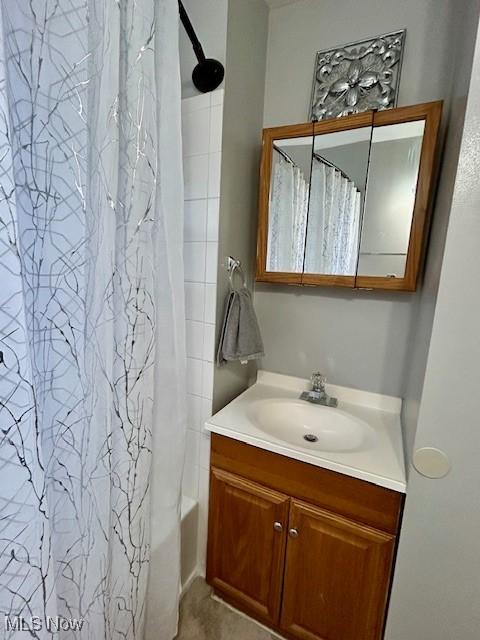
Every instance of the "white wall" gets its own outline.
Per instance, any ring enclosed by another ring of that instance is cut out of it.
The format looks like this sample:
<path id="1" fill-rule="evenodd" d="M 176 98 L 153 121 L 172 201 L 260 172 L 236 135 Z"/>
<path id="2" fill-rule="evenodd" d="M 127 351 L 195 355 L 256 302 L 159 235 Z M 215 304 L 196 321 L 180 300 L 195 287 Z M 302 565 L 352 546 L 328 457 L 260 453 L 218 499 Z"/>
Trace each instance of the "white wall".
<path id="1" fill-rule="evenodd" d="M 228 275 L 223 265 L 223 258 L 231 254 L 242 261 L 249 283 L 253 280 L 258 179 L 263 108 L 268 16 L 268 10 L 263 0 L 230 0 L 227 11 L 219 24 L 218 8 L 226 10 L 227 2 L 208 0 L 191 0 L 184 5 L 196 9 L 191 12 L 192 22 L 197 14 L 198 36 L 207 43 L 215 38 L 226 46 L 222 60 L 227 68 L 225 88 L 212 94 L 198 95 L 183 100 L 185 195 L 185 273 L 187 332 L 187 374 L 188 410 L 187 452 L 183 487 L 184 493 L 199 501 L 198 560 L 199 573 L 205 573 L 209 475 L 210 438 L 204 427 L 205 420 L 216 410 L 245 389 L 252 374 L 252 365 L 229 364 L 219 369 L 214 367 L 215 349 L 222 320 L 224 299 L 227 292 Z M 192 93 L 187 72 L 188 65 L 184 64 L 184 94 Z M 180 51 L 185 60 L 185 46 Z"/>
<path id="2" fill-rule="evenodd" d="M 196 544 L 198 549 L 183 549 L 185 557 L 195 556 L 201 559 L 204 552 L 206 537 L 205 517 L 208 498 L 208 489 L 205 485 L 205 471 L 209 465 L 209 440 L 204 428 L 205 421 L 212 413 L 216 308 L 220 179 L 223 107 L 223 88 L 214 92 L 182 100 L 182 121 L 185 188 L 185 215 L 184 244 L 187 375 L 187 396 L 188 410 L 186 444 L 186 455 L 182 489 L 185 496 L 198 500 L 199 508 L 191 514 L 198 515 L 198 536 L 184 536 L 182 543 Z M 187 527 L 186 522 L 181 532 L 186 533 Z"/>
<path id="3" fill-rule="evenodd" d="M 415 447 L 435 446 L 445 451 L 451 461 L 452 471 L 442 480 L 430 480 L 412 471 L 409 486 L 386 636 L 388 640 L 478 640 L 480 631 L 480 550 L 479 541 L 480 521 L 479 498 L 480 477 L 479 378 L 480 346 L 480 298 L 478 294 L 478 275 L 480 271 L 480 87 L 480 40 L 476 51 L 457 176 L 451 211 L 419 418 Z"/>
<path id="4" fill-rule="evenodd" d="M 450 50 L 455 71 L 453 79 L 449 108 L 448 129 L 444 147 L 432 228 L 422 285 L 419 293 L 415 296 L 408 340 L 404 387 L 403 420 L 407 458 L 410 458 L 415 435 L 429 345 L 439 283 L 440 273 L 456 174 L 465 113 L 467 95 L 469 86 L 480 4 L 479 0 L 462 0 L 458 6 L 452 25 L 454 35 Z"/>
<path id="5" fill-rule="evenodd" d="M 228 0 L 183 0 L 183 3 L 201 43 L 206 57 L 216 59 L 225 65 L 226 57 L 226 42 L 227 22 Z M 190 97 L 199 93 L 194 86 L 191 79 L 192 72 L 197 63 L 190 41 L 182 25 L 180 24 L 179 42 L 180 46 L 180 65 L 183 97 Z"/>
<path id="6" fill-rule="evenodd" d="M 320 49 L 406 27 L 407 31 L 405 55 L 400 87 L 399 105 L 449 98 L 454 68 L 452 52 L 455 48 L 457 16 L 462 13 L 464 3 L 457 0 L 324 0 L 303 0 L 270 11 L 267 63 L 264 126 L 271 126 L 305 121 L 308 113 L 315 52 Z M 407 375 L 407 356 L 415 294 L 393 294 L 357 292 L 317 288 L 313 289 L 267 285 L 256 285 L 255 299 L 267 354 L 261 366 L 277 371 L 307 377 L 314 370 L 321 368 L 332 382 L 400 396 L 404 394 Z M 443 233 L 434 234 L 434 240 L 442 245 Z M 445 220 L 440 217 L 440 226 L 445 226 Z"/>

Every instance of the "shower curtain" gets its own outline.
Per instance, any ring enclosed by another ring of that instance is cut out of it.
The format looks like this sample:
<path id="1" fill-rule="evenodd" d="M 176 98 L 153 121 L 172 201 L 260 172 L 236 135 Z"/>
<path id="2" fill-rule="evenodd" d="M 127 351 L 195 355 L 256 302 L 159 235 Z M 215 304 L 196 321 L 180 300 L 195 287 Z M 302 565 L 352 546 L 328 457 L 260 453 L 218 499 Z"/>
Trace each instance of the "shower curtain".
<path id="1" fill-rule="evenodd" d="M 3 0 L 0 11 L 0 611 L 5 614 L 5 638 L 59 638 L 136 640 L 143 637 L 169 640 L 175 635 L 179 586 L 179 505 L 185 419 L 181 145 L 177 0 Z"/>
<path id="2" fill-rule="evenodd" d="M 274 167 L 269 209 L 267 271 L 292 272 L 301 273 L 303 269 L 309 190 L 309 186 L 300 168 L 287 160 L 275 148 L 273 160 Z"/>
<path id="3" fill-rule="evenodd" d="M 343 275 L 355 275 L 358 260 L 361 206 L 361 194 L 353 182 L 346 177 L 337 169 L 321 161 L 318 157 L 314 155 L 312 171 L 305 257 L 305 272 L 312 273 Z"/>

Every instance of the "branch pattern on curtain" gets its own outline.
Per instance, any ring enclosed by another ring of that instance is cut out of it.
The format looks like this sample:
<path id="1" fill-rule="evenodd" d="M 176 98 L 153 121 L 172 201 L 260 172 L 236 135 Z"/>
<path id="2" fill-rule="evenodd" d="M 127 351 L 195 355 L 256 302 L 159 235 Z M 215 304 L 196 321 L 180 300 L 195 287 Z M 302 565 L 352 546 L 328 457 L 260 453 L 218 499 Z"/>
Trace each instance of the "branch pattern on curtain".
<path id="1" fill-rule="evenodd" d="M 301 273 L 303 269 L 309 190 L 309 186 L 300 168 L 287 160 L 274 147 L 273 152 L 273 176 L 269 207 L 267 271 Z"/>
<path id="2" fill-rule="evenodd" d="M 314 157 L 312 168 L 308 222 L 305 257 L 305 272 L 310 273 L 342 275 L 355 275 L 358 261 L 361 206 L 361 194 L 353 182 L 346 177 L 337 169 Z"/>
<path id="3" fill-rule="evenodd" d="M 181 447 L 184 422 L 184 349 L 183 328 L 182 204 L 178 61 L 178 9 L 176 0 L 70 0 L 31 0 L 1 4 L 0 93 L 0 611 L 12 616 L 40 617 L 40 624 L 29 632 L 33 638 L 140 639 L 144 630 L 150 546 L 149 515 L 152 439 L 170 443 L 168 473 L 155 478 L 170 483 L 156 513 L 160 523 L 158 537 L 170 542 L 162 551 L 165 593 L 156 610 L 165 625 L 156 637 L 165 640 L 175 634 L 178 587 L 178 501 L 182 463 Z M 82 630 L 47 628 L 47 615 L 84 620 Z M 21 632 L 6 629 L 6 639 Z"/>

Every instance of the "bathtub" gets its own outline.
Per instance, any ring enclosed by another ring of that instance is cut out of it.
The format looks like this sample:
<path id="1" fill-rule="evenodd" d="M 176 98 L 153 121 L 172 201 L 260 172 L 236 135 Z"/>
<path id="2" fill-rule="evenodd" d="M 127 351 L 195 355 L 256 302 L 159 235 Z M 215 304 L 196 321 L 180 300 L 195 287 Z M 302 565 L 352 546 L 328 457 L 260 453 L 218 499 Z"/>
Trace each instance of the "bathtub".
<path id="1" fill-rule="evenodd" d="M 198 573 L 197 564 L 197 541 L 198 519 L 198 504 L 196 500 L 184 495 L 181 504 L 181 573 L 182 591 L 185 591 Z"/>

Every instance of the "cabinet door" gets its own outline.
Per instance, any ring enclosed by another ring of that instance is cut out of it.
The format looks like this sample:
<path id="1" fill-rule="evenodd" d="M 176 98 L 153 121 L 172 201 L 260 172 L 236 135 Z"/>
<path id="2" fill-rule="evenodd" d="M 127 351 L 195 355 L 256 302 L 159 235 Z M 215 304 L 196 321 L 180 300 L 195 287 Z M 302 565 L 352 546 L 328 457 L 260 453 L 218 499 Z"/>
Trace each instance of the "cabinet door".
<path id="1" fill-rule="evenodd" d="M 289 501 L 287 496 L 213 467 L 211 471 L 207 581 L 230 602 L 266 623 L 277 624 L 279 618 L 284 562 Z"/>
<path id="2" fill-rule="evenodd" d="M 293 636 L 307 640 L 376 640 L 381 637 L 388 592 L 395 537 L 301 502 L 292 501 L 290 514 L 281 623 L 281 628 Z"/>

